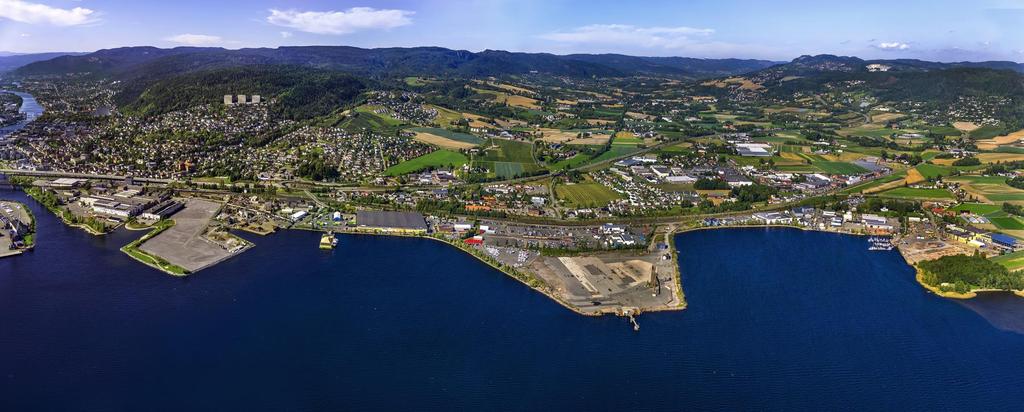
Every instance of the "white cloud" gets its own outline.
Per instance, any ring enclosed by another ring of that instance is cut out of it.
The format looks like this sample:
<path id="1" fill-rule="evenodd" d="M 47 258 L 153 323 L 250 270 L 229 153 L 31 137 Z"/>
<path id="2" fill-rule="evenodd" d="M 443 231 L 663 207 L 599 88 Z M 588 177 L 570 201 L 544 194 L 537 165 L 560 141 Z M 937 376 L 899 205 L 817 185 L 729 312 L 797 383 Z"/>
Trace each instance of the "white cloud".
<path id="1" fill-rule="evenodd" d="M 224 41 L 221 37 L 212 35 L 194 34 L 187 33 L 185 34 L 180 34 L 164 38 L 164 40 L 169 42 L 192 46 L 206 46 L 220 44 L 224 42 Z"/>
<path id="2" fill-rule="evenodd" d="M 293 35 L 293 33 L 286 31 L 281 31 L 280 34 L 281 37 L 287 39 L 287 38 L 291 38 Z"/>
<path id="3" fill-rule="evenodd" d="M 368 7 L 356 7 L 343 11 L 309 11 L 281 10 L 271 9 L 266 21 L 272 24 L 310 33 L 341 35 L 363 30 L 380 29 L 390 29 L 411 24 L 412 11 L 392 9 L 376 9 Z"/>
<path id="4" fill-rule="evenodd" d="M 597 44 L 623 46 L 637 46 L 641 47 L 674 49 L 688 47 L 698 42 L 694 39 L 705 38 L 715 33 L 714 29 L 684 27 L 643 27 L 621 24 L 595 24 L 579 27 L 569 31 L 554 32 L 541 35 L 540 38 L 558 42 L 580 44 Z"/>
<path id="5" fill-rule="evenodd" d="M 95 22 L 96 12 L 87 8 L 77 7 L 70 9 L 63 9 L 37 3 L 32 3 L 20 0 L 0 0 L 0 17 L 27 24 L 47 24 L 57 26 L 76 26 Z"/>
<path id="6" fill-rule="evenodd" d="M 910 49 L 910 45 L 906 43 L 900 42 L 881 42 L 877 47 L 883 50 L 906 50 Z"/>

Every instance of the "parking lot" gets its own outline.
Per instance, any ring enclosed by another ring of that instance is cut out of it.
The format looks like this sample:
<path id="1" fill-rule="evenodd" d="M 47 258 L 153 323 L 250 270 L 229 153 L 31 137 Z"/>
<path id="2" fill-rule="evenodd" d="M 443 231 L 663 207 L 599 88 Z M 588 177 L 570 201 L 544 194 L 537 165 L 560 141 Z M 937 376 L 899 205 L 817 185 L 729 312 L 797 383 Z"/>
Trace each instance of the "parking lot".
<path id="1" fill-rule="evenodd" d="M 196 199 L 188 199 L 184 209 L 175 214 L 173 218 L 175 225 L 142 244 L 139 248 L 145 252 L 162 258 L 191 272 L 195 272 L 219 262 L 231 256 L 233 254 L 217 244 L 206 239 L 203 234 L 220 207 L 219 203 Z"/>

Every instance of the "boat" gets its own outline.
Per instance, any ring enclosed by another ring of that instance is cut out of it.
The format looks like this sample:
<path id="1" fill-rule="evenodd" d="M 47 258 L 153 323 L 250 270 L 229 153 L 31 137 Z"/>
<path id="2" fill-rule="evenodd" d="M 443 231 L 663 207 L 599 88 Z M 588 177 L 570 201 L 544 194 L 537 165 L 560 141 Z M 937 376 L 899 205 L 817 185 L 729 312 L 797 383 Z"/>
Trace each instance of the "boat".
<path id="1" fill-rule="evenodd" d="M 319 248 L 328 250 L 333 249 L 337 246 L 338 242 L 337 238 L 336 238 L 332 232 L 329 232 L 322 235 L 319 245 Z"/>
<path id="2" fill-rule="evenodd" d="M 891 238 L 883 237 L 871 237 L 868 239 L 870 246 L 868 250 L 871 251 L 888 251 L 894 248 Z"/>

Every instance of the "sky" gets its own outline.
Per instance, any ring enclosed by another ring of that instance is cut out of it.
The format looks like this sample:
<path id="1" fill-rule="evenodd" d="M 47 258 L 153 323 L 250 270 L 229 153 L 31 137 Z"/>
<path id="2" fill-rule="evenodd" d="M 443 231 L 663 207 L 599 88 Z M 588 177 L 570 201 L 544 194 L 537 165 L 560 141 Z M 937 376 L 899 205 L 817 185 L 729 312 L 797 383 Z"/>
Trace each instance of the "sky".
<path id="1" fill-rule="evenodd" d="M 1024 60 L 1024 0 L 833 1 L 773 0 L 666 1 L 580 0 L 362 0 L 358 1 L 286 0 L 0 0 L 0 51 L 25 53 L 50 51 L 79 52 L 126 46 L 207 46 L 236 48 L 317 45 L 345 45 L 361 47 L 397 47 L 434 46 L 479 51 L 484 49 L 563 54 L 576 53 L 619 53 L 632 55 L 716 58 L 753 58 L 783 61 L 807 54 L 851 55 L 866 58 L 915 58 L 938 61 Z"/>

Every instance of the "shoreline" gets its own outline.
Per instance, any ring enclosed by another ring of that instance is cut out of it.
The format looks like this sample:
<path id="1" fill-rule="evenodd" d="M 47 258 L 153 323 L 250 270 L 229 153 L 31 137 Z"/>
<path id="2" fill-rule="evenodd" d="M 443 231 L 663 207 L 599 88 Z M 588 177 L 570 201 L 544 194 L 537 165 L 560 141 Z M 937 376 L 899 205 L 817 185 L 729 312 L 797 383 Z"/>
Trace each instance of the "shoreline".
<path id="1" fill-rule="evenodd" d="M 943 291 L 938 287 L 926 284 L 923 280 L 923 271 L 915 265 L 909 263 L 904 256 L 904 262 L 915 270 L 915 281 L 922 287 L 938 296 L 949 299 L 962 300 L 969 300 L 977 297 L 982 293 L 1011 293 L 1019 297 L 1024 298 L 1024 290 L 1010 290 L 1002 289 L 982 288 L 972 289 L 964 293 L 953 291 Z"/>
<path id="2" fill-rule="evenodd" d="M 100 232 L 85 224 L 69 222 L 62 213 L 58 213 L 50 208 L 34 196 L 31 192 L 26 190 L 23 187 L 18 189 L 22 191 L 24 194 L 38 203 L 64 223 L 66 226 L 83 230 L 92 235 L 97 236 L 102 236 L 111 233 L 108 231 Z M 110 230 L 116 230 L 116 226 Z"/>
<path id="3" fill-rule="evenodd" d="M 34 214 L 27 204 L 16 200 L 6 200 L 0 199 L 0 201 L 17 205 L 26 213 L 29 219 L 29 232 L 22 239 L 29 238 L 31 242 L 23 247 L 4 251 L 0 251 L 0 259 L 19 256 L 34 250 L 38 242 L 37 220 Z M 13 242 L 11 246 L 13 248 Z"/>
<path id="4" fill-rule="evenodd" d="M 620 308 L 614 311 L 604 310 L 597 312 L 586 312 L 569 304 L 558 297 L 550 290 L 531 283 L 528 279 L 535 277 L 531 272 L 525 275 L 515 268 L 502 266 L 455 242 L 425 234 L 388 233 L 356 230 L 336 232 L 343 234 L 427 238 L 444 243 L 463 251 L 490 267 L 503 273 L 524 285 L 546 296 L 567 309 L 584 316 L 600 316 L 611 313 L 620 316 L 631 316 L 646 312 L 656 312 L 685 310 L 688 305 L 685 299 L 685 292 L 682 287 L 681 274 L 679 270 L 679 251 L 675 244 L 675 236 L 684 233 L 707 230 L 735 229 L 776 228 L 793 229 L 810 232 L 816 232 L 865 237 L 872 235 L 865 233 L 831 231 L 790 224 L 740 224 L 742 225 L 680 227 L 672 225 L 672 229 L 666 235 L 666 242 L 669 246 L 675 266 L 675 278 L 676 298 L 679 302 L 678 306 L 668 306 L 645 309 L 639 308 Z M 916 270 L 915 281 L 927 290 L 941 297 L 952 299 L 970 299 L 976 297 L 979 292 L 1010 292 L 1024 299 L 1024 290 L 975 289 L 963 294 L 955 292 L 943 292 L 939 288 L 924 284 L 921 280 L 920 270 L 914 265 L 909 263 L 900 248 L 896 247 L 905 263 Z M 96 231 L 86 224 L 73 224 L 67 221 L 62 214 L 52 212 L 65 225 L 83 230 L 95 236 L 101 236 L 109 233 Z M 178 277 L 186 277 L 194 272 L 179 274 L 165 269 L 156 264 L 137 258 L 121 248 L 123 252 L 139 262 L 165 273 Z M 236 253 L 202 268 L 206 269 L 253 247 L 251 242 L 245 241 L 246 246 Z M 130 231 L 151 231 L 155 225 L 144 227 L 135 227 L 126 224 L 121 225 Z M 242 228 L 231 229 L 266 237 L 274 232 L 262 233 Z M 321 232 L 325 230 L 300 227 L 293 227 L 287 229 Z M 26 195 L 38 202 L 32 194 L 22 190 Z M 16 256 L 21 253 L 1 255 L 0 257 Z"/>
<path id="5" fill-rule="evenodd" d="M 515 280 L 533 290 L 544 295 L 563 307 L 583 316 L 594 317 L 598 317 L 606 313 L 590 313 L 581 311 L 565 302 L 547 290 L 531 284 L 514 273 L 510 273 L 511 268 L 503 268 L 475 253 L 452 242 L 440 238 L 427 235 L 394 233 L 386 233 L 370 231 L 335 231 L 334 234 L 361 235 L 374 236 L 416 238 L 433 240 L 453 247 L 469 255 L 477 260 Z M 323 230 L 308 228 L 292 228 L 288 230 L 298 230 L 316 232 L 324 232 Z"/>
<path id="6" fill-rule="evenodd" d="M 899 253 L 905 264 L 909 266 L 915 270 L 915 281 L 922 287 L 940 297 L 959 300 L 966 300 L 975 298 L 982 293 L 1011 293 L 1019 297 L 1024 298 L 1024 290 L 1011 290 L 984 288 L 972 289 L 965 293 L 961 293 L 953 291 L 943 291 L 937 287 L 929 285 L 923 282 L 922 274 L 920 269 L 915 264 L 911 264 L 903 254 L 903 251 L 897 246 L 895 248 Z M 784 225 L 775 224 L 771 225 L 741 225 L 698 227 L 681 230 L 677 233 L 682 233 L 694 231 L 733 228 L 766 228 L 770 227 L 777 228 L 791 228 L 806 231 L 858 236 L 872 236 L 866 234 L 839 232 L 830 231 L 791 225 Z"/>
<path id="7" fill-rule="evenodd" d="M 595 318 L 607 315 L 614 315 L 620 317 L 637 316 L 644 313 L 667 312 L 683 311 L 687 307 L 685 296 L 681 286 L 682 282 L 679 271 L 678 251 L 674 248 L 675 240 L 675 232 L 673 236 L 673 257 L 676 262 L 676 278 L 677 298 L 681 303 L 677 306 L 653 307 L 649 308 L 635 307 L 630 311 L 615 311 L 585 312 L 563 300 L 546 288 L 531 284 L 521 276 L 520 271 L 508 266 L 500 266 L 496 263 L 477 253 L 473 249 L 464 247 L 455 242 L 427 235 L 414 235 L 395 233 L 384 233 L 369 231 L 345 231 L 333 233 L 344 235 L 357 235 L 391 237 L 428 239 L 445 244 L 460 250 L 497 271 L 533 290 L 546 296 L 568 310 L 582 316 Z M 311 232 L 326 232 L 318 229 L 297 228 L 291 230 Z M 533 278 L 533 274 L 526 274 Z"/>

